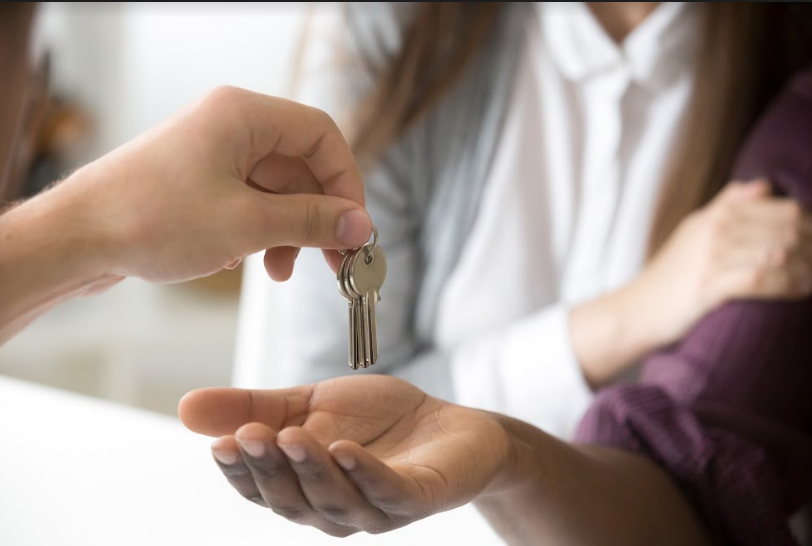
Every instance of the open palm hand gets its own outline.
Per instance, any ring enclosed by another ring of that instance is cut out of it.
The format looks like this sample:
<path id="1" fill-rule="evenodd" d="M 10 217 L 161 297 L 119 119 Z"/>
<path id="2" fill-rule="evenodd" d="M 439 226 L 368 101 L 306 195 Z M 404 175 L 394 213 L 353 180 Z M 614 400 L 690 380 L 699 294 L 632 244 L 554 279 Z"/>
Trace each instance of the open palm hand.
<path id="1" fill-rule="evenodd" d="M 508 436 L 489 413 L 459 406 L 431 397 L 408 383 L 392 377 L 368 375 L 335 379 L 311 385 L 277 390 L 205 389 L 191 392 L 181 402 L 179 410 L 184 424 L 193 431 L 219 437 L 212 447 L 219 466 L 233 487 L 246 497 L 295 522 L 310 525 L 334 536 L 345 536 L 360 531 L 379 533 L 400 527 L 427 516 L 466 504 L 483 491 L 510 454 Z"/>

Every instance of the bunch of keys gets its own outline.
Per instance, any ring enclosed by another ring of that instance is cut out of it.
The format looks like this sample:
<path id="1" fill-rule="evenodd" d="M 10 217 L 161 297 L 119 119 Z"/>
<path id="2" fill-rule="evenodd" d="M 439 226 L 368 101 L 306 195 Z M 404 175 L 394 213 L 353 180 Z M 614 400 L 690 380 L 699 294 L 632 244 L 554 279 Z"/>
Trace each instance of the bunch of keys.
<path id="1" fill-rule="evenodd" d="M 378 354 L 376 326 L 376 305 L 381 300 L 380 291 L 384 282 L 387 270 L 386 256 L 378 244 L 378 230 L 373 227 L 373 242 L 351 251 L 343 251 L 344 258 L 337 272 L 337 280 L 340 293 L 348 300 L 349 316 L 349 364 L 352 369 L 367 368 L 375 364 Z"/>

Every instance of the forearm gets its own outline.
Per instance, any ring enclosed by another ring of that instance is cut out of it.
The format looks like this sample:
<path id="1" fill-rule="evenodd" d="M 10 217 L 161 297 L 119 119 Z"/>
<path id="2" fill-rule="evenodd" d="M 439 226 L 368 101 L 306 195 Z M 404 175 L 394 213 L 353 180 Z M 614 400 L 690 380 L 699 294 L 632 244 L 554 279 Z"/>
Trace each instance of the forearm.
<path id="1" fill-rule="evenodd" d="M 101 256 L 103 252 L 101 244 L 94 239 L 93 230 L 81 216 L 80 208 L 66 198 L 68 193 L 55 188 L 0 215 L 0 343 L 5 342 L 17 332 L 53 306 L 70 298 L 85 294 L 116 281 L 115 277 L 105 274 Z"/>
<path id="2" fill-rule="evenodd" d="M 711 543 L 709 537 L 692 508 L 667 475 L 652 463 L 638 456 L 607 448 L 564 443 L 525 423 L 503 416 L 496 416 L 514 443 L 511 460 L 485 493 L 475 501 L 475 505 L 499 534 L 510 544 L 595 544 L 610 545 L 687 544 L 698 545 Z"/>
<path id="3" fill-rule="evenodd" d="M 616 291 L 573 308 L 570 315 L 570 330 L 573 348 L 585 378 L 592 388 L 598 388 L 607 384 L 647 354 L 670 342 L 666 332 L 657 332 L 653 314 L 657 309 L 651 309 L 653 303 L 639 286 L 642 281 L 638 279 Z"/>

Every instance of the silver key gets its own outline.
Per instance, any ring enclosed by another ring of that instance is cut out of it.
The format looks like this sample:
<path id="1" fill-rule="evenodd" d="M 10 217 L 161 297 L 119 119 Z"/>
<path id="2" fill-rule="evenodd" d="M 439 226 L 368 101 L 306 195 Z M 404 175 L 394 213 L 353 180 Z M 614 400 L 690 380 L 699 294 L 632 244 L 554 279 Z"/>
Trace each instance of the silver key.
<path id="1" fill-rule="evenodd" d="M 362 261 L 369 250 L 369 245 L 366 245 L 354 253 L 348 263 L 345 276 L 347 291 L 356 295 L 359 299 L 359 311 L 358 320 L 359 344 L 362 349 L 362 355 L 361 366 L 366 368 L 372 365 L 373 358 L 372 339 L 369 312 L 369 306 L 365 292 L 357 291 L 354 286 L 353 279 L 353 272 L 356 262 Z"/>
<path id="2" fill-rule="evenodd" d="M 365 360 L 366 362 L 365 325 L 362 316 L 362 308 L 360 296 L 353 292 L 349 284 L 348 276 L 345 275 L 345 286 L 348 292 L 353 295 L 352 305 L 353 307 L 353 315 L 355 339 L 355 370 L 359 367 L 366 367 Z M 352 262 L 352 258 L 348 264 L 347 271 L 349 270 L 349 266 Z"/>
<path id="3" fill-rule="evenodd" d="M 350 255 L 346 253 L 337 272 L 337 282 L 340 294 L 347 299 L 348 303 L 349 328 L 348 347 L 348 358 L 349 366 L 355 369 L 355 360 L 354 347 L 355 339 L 354 324 L 353 299 L 346 291 L 344 285 L 343 273 L 349 259 Z"/>
<path id="4" fill-rule="evenodd" d="M 348 358 L 349 366 L 353 369 L 359 368 L 360 360 L 358 338 L 357 317 L 359 308 L 358 304 L 359 300 L 357 295 L 348 291 L 346 280 L 346 275 L 347 267 L 352 258 L 355 253 L 351 252 L 346 254 L 338 270 L 337 276 L 337 280 L 340 293 L 348 300 L 349 333 L 348 342 Z"/>
<path id="5" fill-rule="evenodd" d="M 367 353 L 365 360 L 367 366 L 375 365 L 378 355 L 376 319 L 376 309 L 377 303 L 380 299 L 380 291 L 384 283 L 387 271 L 387 264 L 385 254 L 376 243 L 366 245 L 352 257 L 348 265 L 348 271 L 349 289 L 361 297 L 362 316 L 364 323 L 364 341 L 366 345 Z"/>

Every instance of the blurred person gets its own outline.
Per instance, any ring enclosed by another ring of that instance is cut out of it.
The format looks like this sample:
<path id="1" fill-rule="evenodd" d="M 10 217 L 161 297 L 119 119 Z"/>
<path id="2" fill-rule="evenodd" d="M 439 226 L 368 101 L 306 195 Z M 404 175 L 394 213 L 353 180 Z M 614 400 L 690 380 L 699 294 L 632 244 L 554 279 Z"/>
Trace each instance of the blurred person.
<path id="1" fill-rule="evenodd" d="M 456 404 L 431 396 L 403 380 L 385 375 L 335 378 L 303 386 L 271 390 L 203 389 L 187 394 L 178 408 L 184 424 L 193 431 L 217 437 L 212 446 L 213 457 L 232 486 L 244 497 L 295 522 L 314 527 L 335 537 L 361 532 L 380 534 L 471 501 L 508 544 L 695 545 L 705 544 L 794 545 L 805 535 L 790 517 L 812 497 L 812 365 L 812 335 L 812 297 L 794 301 L 730 301 L 702 318 L 679 342 L 647 358 L 639 382 L 605 387 L 597 394 L 570 443 L 511 416 Z M 764 112 L 740 152 L 731 176 L 735 179 L 767 178 L 775 192 L 795 199 L 795 222 L 800 220 L 802 207 L 812 207 L 812 63 Z"/>
<path id="2" fill-rule="evenodd" d="M 366 211 L 360 174 L 350 149 L 330 116 L 312 107 L 231 87 L 221 87 L 128 143 L 75 171 L 59 183 L 33 197 L 10 204 L 0 216 L 0 344 L 53 306 L 72 297 L 98 293 L 129 276 L 160 283 L 182 282 L 236 266 L 247 255 L 265 250 L 279 280 L 291 276 L 295 246 L 321 247 L 331 268 L 342 258 L 337 250 L 361 246 L 370 238 L 373 229 Z M 0 124 L 0 194 L 17 173 L 24 172 L 29 146 L 19 140 L 27 136 L 32 76 L 29 48 L 36 9 L 31 3 L 6 4 L 0 7 L 2 94 Z"/>
<path id="3" fill-rule="evenodd" d="M 679 341 L 696 322 L 725 302 L 742 299 L 801 299 L 812 291 L 811 219 L 790 197 L 772 195 L 769 183 L 728 184 L 734 155 L 760 111 L 792 73 L 812 58 L 808 38 L 809 9 L 782 4 L 622 3 L 437 3 L 317 4 L 294 98 L 327 110 L 339 122 L 364 170 L 367 205 L 390 264 L 377 311 L 380 361 L 362 373 L 394 374 L 434 395 L 520 418 L 562 438 L 569 438 L 600 387 L 634 375 L 643 356 Z M 234 385 L 250 388 L 292 386 L 350 373 L 346 362 L 347 314 L 331 273 L 307 251 L 297 258 L 297 276 L 279 292 L 266 282 L 261 256 L 249 258 L 244 279 Z"/>
<path id="4" fill-rule="evenodd" d="M 303 252 L 291 285 L 276 293 L 262 278 L 262 258 L 250 258 L 243 295 L 235 386 L 257 389 L 311 384 L 346 373 L 390 374 L 406 379 L 431 396 L 516 418 L 560 439 L 573 439 L 580 422 L 586 440 L 642 453 L 665 469 L 707 520 L 726 536 L 764 536 L 733 521 L 780 521 L 808 498 L 802 477 L 785 500 L 778 500 L 809 459 L 808 409 L 798 368 L 812 353 L 798 329 L 810 291 L 810 217 L 802 189 L 810 174 L 797 167 L 791 186 L 777 184 L 787 174 L 779 162 L 734 170 L 735 155 L 768 103 L 812 58 L 809 6 L 785 4 L 579 3 L 506 4 L 380 3 L 320 9 L 315 20 L 317 43 L 310 44 L 297 99 L 322 107 L 338 119 L 364 169 L 367 205 L 388 256 L 389 270 L 377 311 L 380 360 L 374 367 L 356 372 L 346 369 L 346 305 L 328 271 Z M 305 521 L 333 522 L 309 502 L 321 502 L 314 494 L 296 512 Z M 643 385 L 622 385 L 644 359 L 648 364 Z M 713 479 L 714 475 L 742 477 L 741 488 Z M 590 418 L 607 422 L 590 429 Z"/>

